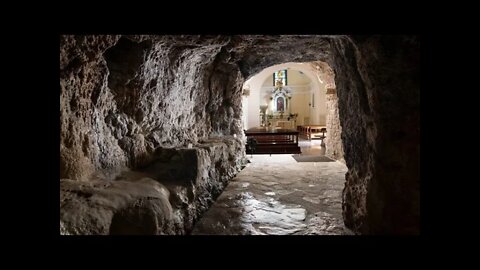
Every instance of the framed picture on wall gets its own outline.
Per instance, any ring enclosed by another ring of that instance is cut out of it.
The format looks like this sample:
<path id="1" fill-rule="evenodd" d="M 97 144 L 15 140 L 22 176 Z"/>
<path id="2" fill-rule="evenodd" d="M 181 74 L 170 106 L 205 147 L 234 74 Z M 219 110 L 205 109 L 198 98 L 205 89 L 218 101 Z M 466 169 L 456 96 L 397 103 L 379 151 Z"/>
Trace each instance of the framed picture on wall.
<path id="1" fill-rule="evenodd" d="M 276 97 L 275 102 L 275 111 L 280 112 L 284 112 L 285 110 L 285 98 L 281 96 L 277 96 L 279 97 Z"/>

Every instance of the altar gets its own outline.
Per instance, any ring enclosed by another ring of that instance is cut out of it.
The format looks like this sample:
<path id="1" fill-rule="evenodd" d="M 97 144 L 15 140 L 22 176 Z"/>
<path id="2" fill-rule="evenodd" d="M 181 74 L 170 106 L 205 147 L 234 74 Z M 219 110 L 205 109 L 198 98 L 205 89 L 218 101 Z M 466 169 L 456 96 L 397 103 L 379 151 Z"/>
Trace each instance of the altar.
<path id="1" fill-rule="evenodd" d="M 283 85 L 282 79 L 277 79 L 275 83 L 275 87 L 271 91 L 270 100 L 269 104 L 261 105 L 260 108 L 260 126 L 263 127 L 275 129 L 289 129 L 296 130 L 296 119 L 298 115 L 297 113 L 291 113 L 291 100 L 292 96 L 291 89 L 288 87 Z"/>
<path id="2" fill-rule="evenodd" d="M 296 129 L 295 125 L 295 121 L 293 120 L 288 120 L 288 118 L 283 119 L 281 118 L 273 120 L 272 121 L 272 127 L 276 128 L 289 129 Z"/>
<path id="3" fill-rule="evenodd" d="M 286 129 L 294 129 L 294 121 L 283 120 L 279 120 L 273 123 L 275 128 Z"/>

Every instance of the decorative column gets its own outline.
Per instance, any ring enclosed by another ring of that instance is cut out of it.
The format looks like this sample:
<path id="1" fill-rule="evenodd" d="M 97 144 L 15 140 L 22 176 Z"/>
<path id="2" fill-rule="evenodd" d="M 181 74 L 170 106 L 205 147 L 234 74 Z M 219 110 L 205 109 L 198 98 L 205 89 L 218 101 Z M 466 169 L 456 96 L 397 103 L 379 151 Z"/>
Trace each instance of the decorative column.
<path id="1" fill-rule="evenodd" d="M 268 105 L 261 105 L 260 108 L 261 124 L 261 125 L 259 126 L 264 127 L 267 125 L 267 111 Z"/>
<path id="2" fill-rule="evenodd" d="M 288 113 L 290 116 L 291 112 L 291 98 L 293 98 L 289 96 L 288 98 L 287 96 L 288 104 Z"/>

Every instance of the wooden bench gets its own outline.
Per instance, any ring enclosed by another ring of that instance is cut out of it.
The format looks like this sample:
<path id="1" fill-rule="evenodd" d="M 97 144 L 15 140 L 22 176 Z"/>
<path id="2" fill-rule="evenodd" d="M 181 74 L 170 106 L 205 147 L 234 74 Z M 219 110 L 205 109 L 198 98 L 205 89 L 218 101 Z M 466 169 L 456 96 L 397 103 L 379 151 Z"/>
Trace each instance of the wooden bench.
<path id="1" fill-rule="evenodd" d="M 308 139 L 310 140 L 314 138 L 322 139 L 322 141 L 325 137 L 326 130 L 326 126 L 318 125 L 314 126 L 311 126 L 307 135 Z"/>
<path id="2" fill-rule="evenodd" d="M 323 140 L 325 137 L 326 130 L 326 126 L 322 125 L 305 125 L 301 126 L 298 126 L 297 129 L 300 133 L 303 136 L 308 140 L 310 140 L 314 138 L 319 138 Z"/>
<path id="3" fill-rule="evenodd" d="M 298 145 L 298 136 L 299 132 L 295 130 L 285 129 L 252 128 L 244 132 L 247 138 L 247 141 L 253 142 L 254 145 L 247 145 L 246 150 L 246 154 L 300 154 L 301 152 L 300 148 Z"/>

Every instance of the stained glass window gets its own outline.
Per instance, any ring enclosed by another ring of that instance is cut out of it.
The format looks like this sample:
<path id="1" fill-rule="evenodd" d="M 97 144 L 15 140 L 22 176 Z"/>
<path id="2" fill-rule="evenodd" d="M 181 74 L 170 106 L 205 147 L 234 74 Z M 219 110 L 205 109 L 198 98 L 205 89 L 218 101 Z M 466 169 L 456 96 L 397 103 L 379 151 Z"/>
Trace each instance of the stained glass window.
<path id="1" fill-rule="evenodd" d="M 275 86 L 277 80 L 281 79 L 282 81 L 283 86 L 286 86 L 287 84 L 287 70 L 280 70 L 276 72 L 275 71 L 273 78 L 273 86 Z"/>

